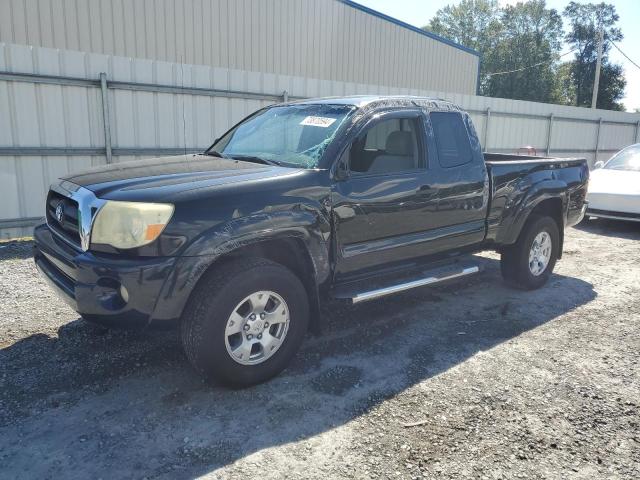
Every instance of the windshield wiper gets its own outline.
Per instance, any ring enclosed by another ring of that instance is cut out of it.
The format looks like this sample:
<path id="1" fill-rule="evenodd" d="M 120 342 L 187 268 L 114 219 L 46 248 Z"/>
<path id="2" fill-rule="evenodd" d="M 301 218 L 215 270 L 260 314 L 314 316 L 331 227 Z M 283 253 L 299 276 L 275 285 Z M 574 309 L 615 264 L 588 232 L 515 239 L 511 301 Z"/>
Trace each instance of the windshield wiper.
<path id="1" fill-rule="evenodd" d="M 231 158 L 238 160 L 240 160 L 269 165 L 283 166 L 283 162 L 275 160 L 266 159 L 261 157 L 248 155 L 233 155 Z"/>
<path id="2" fill-rule="evenodd" d="M 203 153 L 205 154 L 205 155 L 228 159 L 229 157 L 221 153 L 214 150 L 209 150 Z"/>
<path id="3" fill-rule="evenodd" d="M 296 166 L 296 165 L 276 160 L 266 159 L 261 157 L 249 155 L 227 155 L 214 150 L 210 150 L 203 153 L 206 155 L 212 156 L 220 158 L 246 161 L 268 165 L 283 166 Z"/>

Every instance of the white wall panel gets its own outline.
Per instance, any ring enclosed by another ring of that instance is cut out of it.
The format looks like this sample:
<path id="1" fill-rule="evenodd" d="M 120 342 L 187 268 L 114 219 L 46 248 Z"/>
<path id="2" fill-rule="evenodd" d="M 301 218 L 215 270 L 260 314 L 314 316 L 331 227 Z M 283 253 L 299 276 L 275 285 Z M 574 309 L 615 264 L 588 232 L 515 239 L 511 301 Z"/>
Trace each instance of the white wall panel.
<path id="1" fill-rule="evenodd" d="M 604 124 L 600 134 L 600 145 L 603 150 L 616 149 L 618 145 L 624 144 L 635 143 L 635 139 L 636 129 L 634 125 L 617 125 L 616 128 L 610 128 L 605 124 Z"/>
<path id="2" fill-rule="evenodd" d="M 586 123 L 577 121 L 563 120 L 555 123 L 553 132 L 551 148 L 566 149 L 579 146 L 584 149 L 595 149 L 597 139 L 598 123 Z"/>
<path id="3" fill-rule="evenodd" d="M 17 158 L 12 156 L 0 157 L 0 191 L 2 191 L 2 202 L 0 202 L 0 219 L 19 218 L 24 216 L 21 211 L 20 197 L 19 190 L 25 186 L 19 184 L 18 172 L 16 168 Z"/>

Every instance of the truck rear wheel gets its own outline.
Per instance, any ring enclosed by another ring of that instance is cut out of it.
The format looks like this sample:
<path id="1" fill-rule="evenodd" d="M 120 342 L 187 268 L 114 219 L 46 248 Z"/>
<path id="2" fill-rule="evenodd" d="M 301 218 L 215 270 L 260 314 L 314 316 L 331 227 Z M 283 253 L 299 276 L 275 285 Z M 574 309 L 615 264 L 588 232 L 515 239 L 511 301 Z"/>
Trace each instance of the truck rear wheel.
<path id="1" fill-rule="evenodd" d="M 300 280 L 287 268 L 269 260 L 258 258 L 247 258 L 224 264 L 201 281 L 192 295 L 181 319 L 180 334 L 185 354 L 195 369 L 205 377 L 235 387 L 244 387 L 263 382 L 280 373 L 288 364 L 302 343 L 309 321 L 309 309 L 306 291 Z"/>
<path id="2" fill-rule="evenodd" d="M 549 216 L 536 216 L 530 218 L 521 233 L 516 243 L 503 249 L 501 257 L 501 270 L 503 277 L 507 283 L 518 288 L 529 290 L 540 288 L 547 282 L 552 272 L 559 254 L 559 231 L 556 222 Z"/>

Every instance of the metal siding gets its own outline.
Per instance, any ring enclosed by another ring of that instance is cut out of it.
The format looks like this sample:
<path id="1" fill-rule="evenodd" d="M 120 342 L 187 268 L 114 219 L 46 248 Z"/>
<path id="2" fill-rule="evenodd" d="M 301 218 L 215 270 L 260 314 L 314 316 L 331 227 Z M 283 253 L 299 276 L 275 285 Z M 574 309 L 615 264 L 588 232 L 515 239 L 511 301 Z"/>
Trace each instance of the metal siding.
<path id="1" fill-rule="evenodd" d="M 269 2 L 253 0 L 81 0 L 5 0 L 0 3 L 0 41 L 4 42 L 176 62 L 376 85 L 475 93 L 477 56 L 334 0 L 273 0 Z"/>
<path id="2" fill-rule="evenodd" d="M 525 145 L 533 145 L 541 153 L 545 152 L 548 115 L 554 114 L 551 154 L 559 156 L 586 156 L 592 163 L 596 156 L 584 149 L 595 149 L 597 122 L 602 117 L 598 159 L 605 159 L 615 150 L 633 142 L 639 115 L 630 113 L 606 111 L 475 96 L 361 82 L 332 80 L 300 75 L 289 75 L 116 56 L 0 43 L 0 70 L 39 74 L 68 76 L 96 80 L 101 72 L 106 72 L 109 81 L 127 81 L 176 86 L 224 89 L 279 95 L 286 89 L 292 97 L 322 96 L 361 93 L 401 94 L 409 92 L 448 99 L 469 110 L 482 140 L 486 126 L 486 109 L 491 109 L 487 150 L 514 151 Z M 115 89 L 108 89 L 112 148 L 204 148 L 234 123 L 253 111 L 272 102 L 265 100 Z M 104 147 L 101 90 L 95 86 L 59 85 L 0 80 L 0 147 Z M 0 221 L 42 216 L 47 185 L 57 177 L 105 163 L 104 155 L 0 156 L 0 188 L 4 195 L 0 210 Z M 146 157 L 142 155 L 116 156 L 114 162 Z M 13 227 L 0 230 L 0 235 L 18 231 Z M 410 45 L 411 36 L 405 36 L 405 45 Z M 389 29 L 390 38 L 398 33 Z M 434 53 L 440 47 L 434 42 Z M 376 77 L 383 83 L 385 77 Z M 307 66 L 313 68 L 315 60 Z M 545 116 L 532 118 L 532 114 Z"/>
<path id="3" fill-rule="evenodd" d="M 561 129 L 563 135 L 554 135 L 551 148 L 563 149 L 575 147 L 578 145 L 582 148 L 595 148 L 597 131 L 598 126 L 595 123 L 585 124 L 581 122 L 566 120 L 555 122 L 554 128 L 556 132 Z"/>
<path id="4" fill-rule="evenodd" d="M 636 125 L 619 125 L 616 129 L 608 128 L 604 128 L 608 125 L 605 122 L 601 131 L 599 148 L 605 150 L 615 148 L 619 145 L 627 143 L 635 143 L 635 135 Z"/>
<path id="5" fill-rule="evenodd" d="M 19 196 L 19 189 L 23 187 L 18 180 L 16 165 L 17 161 L 16 157 L 8 156 L 0 159 L 0 188 L 3 193 L 3 200 L 0 204 L 0 218 L 5 219 L 23 217 Z"/>

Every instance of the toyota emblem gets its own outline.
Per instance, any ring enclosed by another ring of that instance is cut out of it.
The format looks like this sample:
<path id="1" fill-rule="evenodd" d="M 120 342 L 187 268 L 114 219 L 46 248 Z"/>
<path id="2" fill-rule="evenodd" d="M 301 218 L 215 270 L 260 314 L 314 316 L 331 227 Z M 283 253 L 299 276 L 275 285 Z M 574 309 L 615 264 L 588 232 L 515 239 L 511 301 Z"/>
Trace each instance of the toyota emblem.
<path id="1" fill-rule="evenodd" d="M 59 202 L 57 206 L 55 212 L 55 216 L 59 223 L 62 223 L 64 218 L 64 206 L 62 202 Z"/>

